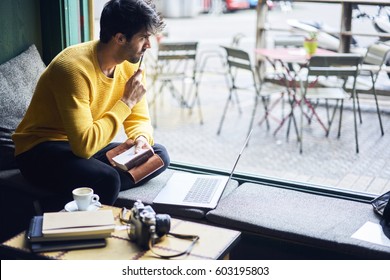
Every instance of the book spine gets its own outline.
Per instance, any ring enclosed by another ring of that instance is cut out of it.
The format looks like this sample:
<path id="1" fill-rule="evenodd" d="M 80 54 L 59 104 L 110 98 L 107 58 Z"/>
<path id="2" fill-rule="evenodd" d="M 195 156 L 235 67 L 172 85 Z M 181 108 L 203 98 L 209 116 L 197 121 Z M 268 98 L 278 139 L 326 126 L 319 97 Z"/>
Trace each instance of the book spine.
<path id="1" fill-rule="evenodd" d="M 138 157 L 133 159 L 132 161 L 128 162 L 125 164 L 128 170 L 129 170 L 137 166 L 139 166 L 146 162 L 150 157 L 154 154 L 152 150 L 148 150 L 148 151 L 144 153 Z"/>
<path id="2" fill-rule="evenodd" d="M 41 216 L 35 216 L 31 219 L 30 223 L 26 236 L 26 237 L 29 241 L 33 241 L 42 237 L 42 228 L 41 226 L 43 217 Z"/>
<path id="3" fill-rule="evenodd" d="M 65 241 L 55 241 L 39 243 L 35 243 L 31 244 L 31 250 L 36 253 L 41 252 L 47 252 L 64 250 L 83 249 L 88 248 L 105 247 L 106 245 L 106 240 L 104 239 L 89 239 L 91 240 L 87 240 Z"/>
<path id="4" fill-rule="evenodd" d="M 33 224 L 35 224 L 34 221 L 35 217 L 33 217 L 30 222 L 26 237 L 29 240 L 31 240 L 34 230 L 35 225 Z"/>

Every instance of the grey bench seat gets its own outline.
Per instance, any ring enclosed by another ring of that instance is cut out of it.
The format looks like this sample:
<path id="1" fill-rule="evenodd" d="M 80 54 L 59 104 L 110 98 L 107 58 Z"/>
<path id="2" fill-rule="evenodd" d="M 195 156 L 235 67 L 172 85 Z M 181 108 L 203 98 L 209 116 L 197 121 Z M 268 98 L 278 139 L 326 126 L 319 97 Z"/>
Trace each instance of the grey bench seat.
<path id="1" fill-rule="evenodd" d="M 207 213 L 206 217 L 208 221 L 223 226 L 274 238 L 340 253 L 365 258 L 390 258 L 390 248 L 372 243 L 355 239 L 350 236 L 368 221 L 379 223 L 379 218 L 374 212 L 370 204 L 329 197 L 251 183 L 244 183 L 234 190 L 230 195 L 220 202 L 217 208 Z"/>
<path id="2" fill-rule="evenodd" d="M 153 201 L 163 187 L 175 171 L 171 169 L 167 169 L 166 171 L 151 180 L 144 185 L 124 191 L 121 191 L 114 206 L 131 208 L 136 200 L 141 200 L 145 204 L 152 205 L 153 209 L 158 213 L 163 213 L 170 214 L 175 216 L 187 218 L 192 219 L 200 219 L 204 218 L 207 212 L 206 210 L 184 207 L 182 208 L 158 205 L 153 205 Z M 227 186 L 220 200 L 222 200 L 231 193 L 234 189 L 238 187 L 238 182 L 235 180 L 231 180 Z"/>

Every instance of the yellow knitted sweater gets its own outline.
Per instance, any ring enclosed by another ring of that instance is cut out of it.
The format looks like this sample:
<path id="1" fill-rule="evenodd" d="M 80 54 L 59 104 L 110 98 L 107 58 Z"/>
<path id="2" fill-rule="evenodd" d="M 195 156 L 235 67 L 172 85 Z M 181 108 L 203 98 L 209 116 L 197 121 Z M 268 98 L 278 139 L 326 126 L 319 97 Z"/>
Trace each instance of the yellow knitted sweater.
<path id="1" fill-rule="evenodd" d="M 41 142 L 50 141 L 68 141 L 75 155 L 85 158 L 89 158 L 112 141 L 123 123 L 127 138 L 134 139 L 141 135 L 145 136 L 153 146 L 152 130 L 146 96 L 136 105 L 131 110 L 121 99 L 125 84 L 137 69 L 137 65 L 126 61 L 116 66 L 113 78 L 109 78 L 103 74 L 99 66 L 97 58 L 97 41 L 92 41 L 69 47 L 56 56 L 46 69 L 40 78 L 28 109 L 24 118 L 17 128 L 12 137 L 15 144 L 15 155 L 25 152 Z M 142 80 L 145 84 L 145 75 Z"/>

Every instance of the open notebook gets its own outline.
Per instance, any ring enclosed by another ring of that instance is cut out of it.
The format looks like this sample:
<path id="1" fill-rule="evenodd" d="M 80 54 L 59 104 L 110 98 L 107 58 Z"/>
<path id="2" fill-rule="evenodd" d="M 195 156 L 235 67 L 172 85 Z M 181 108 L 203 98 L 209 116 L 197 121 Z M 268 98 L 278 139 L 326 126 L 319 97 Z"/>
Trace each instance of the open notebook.
<path id="1" fill-rule="evenodd" d="M 172 205 L 205 209 L 214 209 L 217 205 L 222 195 L 224 190 L 230 181 L 241 156 L 249 140 L 252 133 L 252 129 L 246 139 L 237 157 L 229 176 L 206 175 L 180 172 L 175 172 L 153 201 L 153 204 L 168 205 Z"/>

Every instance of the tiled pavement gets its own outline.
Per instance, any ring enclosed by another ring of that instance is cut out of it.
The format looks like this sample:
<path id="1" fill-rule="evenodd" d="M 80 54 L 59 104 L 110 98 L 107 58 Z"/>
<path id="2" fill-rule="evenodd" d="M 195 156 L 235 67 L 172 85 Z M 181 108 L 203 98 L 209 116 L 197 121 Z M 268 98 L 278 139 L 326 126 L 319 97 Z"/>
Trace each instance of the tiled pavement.
<path id="1" fill-rule="evenodd" d="M 390 189 L 390 99 L 381 97 L 381 106 L 385 135 L 381 136 L 377 116 L 372 103 L 373 98 L 369 97 L 367 101 L 362 100 L 362 113 L 363 123 L 358 126 L 360 150 L 359 155 L 355 151 L 353 121 L 353 115 L 351 109 L 351 101 L 346 101 L 341 136 L 337 138 L 336 124 L 327 139 L 324 135 L 324 131 L 315 120 L 311 125 L 305 125 L 304 134 L 304 152 L 300 154 L 295 133 L 292 129 L 288 141 L 286 137 L 287 124 L 274 137 L 273 132 L 278 123 L 271 120 L 271 131 L 266 130 L 265 124 L 259 126 L 258 121 L 263 113 L 263 109 L 259 105 L 251 140 L 238 165 L 237 172 L 253 173 L 269 177 L 275 177 L 309 183 L 378 194 Z M 165 145 L 168 149 L 172 160 L 178 162 L 183 162 L 230 170 L 248 131 L 250 115 L 253 107 L 254 94 L 250 91 L 240 91 L 240 102 L 242 109 L 242 115 L 238 111 L 237 106 L 231 106 L 227 115 L 220 135 L 216 134 L 228 92 L 223 77 L 207 73 L 200 87 L 200 95 L 204 120 L 204 124 L 200 126 L 197 108 L 190 115 L 188 109 L 181 108 L 178 103 L 168 92 L 164 92 L 163 97 L 158 103 L 157 115 L 151 115 L 158 122 L 155 131 L 156 141 Z M 281 111 L 281 106 L 277 106 L 277 116 Z M 324 109 L 320 107 L 319 112 L 324 113 Z"/>
<path id="2" fill-rule="evenodd" d="M 286 125 L 274 137 L 273 132 L 277 124 L 271 121 L 271 130 L 267 131 L 265 125 L 259 126 L 256 122 L 251 140 L 237 167 L 237 171 L 309 183 L 378 194 L 390 189 L 390 99 L 382 97 L 380 101 L 385 134 L 381 137 L 378 122 L 371 97 L 362 102 L 363 112 L 363 123 L 358 126 L 359 132 L 360 154 L 355 153 L 353 118 L 350 101 L 346 101 L 341 138 L 337 139 L 335 125 L 327 139 L 317 122 L 305 126 L 304 150 L 303 154 L 299 154 L 298 144 L 295 135 L 291 133 L 289 140 L 286 139 Z M 254 97 L 253 92 L 240 92 L 240 101 L 244 113 L 239 114 L 236 106 L 230 107 L 221 134 L 216 134 L 228 92 L 223 76 L 210 73 L 205 75 L 200 86 L 200 95 L 204 120 L 204 124 L 200 125 L 196 108 L 192 115 L 180 107 L 167 91 L 163 94 L 164 98 L 157 103 L 158 109 L 157 115 L 151 115 L 158 122 L 155 131 L 155 140 L 167 147 L 173 161 L 189 163 L 230 170 L 247 133 Z M 229 43 L 232 35 L 238 32 L 244 32 L 246 36 L 242 42 L 242 48 L 253 48 L 254 21 L 253 12 L 247 12 L 217 17 L 201 16 L 191 19 L 179 19 L 167 20 L 171 40 L 199 40 L 202 47 L 210 47 Z M 381 85 L 385 92 L 390 90 L 390 81 L 386 76 Z M 280 23 L 284 16 L 276 13 L 271 13 L 276 23 Z M 212 69 L 218 70 L 219 61 L 209 63 Z M 259 105 L 257 117 L 258 122 L 263 111 Z M 153 92 L 149 92 L 147 96 L 152 97 Z M 215 28 L 218 26 L 225 26 L 225 28 Z M 303 13 L 302 9 L 295 9 Z"/>

